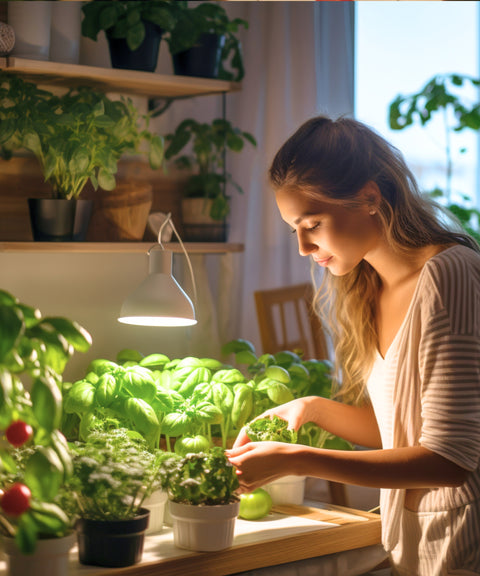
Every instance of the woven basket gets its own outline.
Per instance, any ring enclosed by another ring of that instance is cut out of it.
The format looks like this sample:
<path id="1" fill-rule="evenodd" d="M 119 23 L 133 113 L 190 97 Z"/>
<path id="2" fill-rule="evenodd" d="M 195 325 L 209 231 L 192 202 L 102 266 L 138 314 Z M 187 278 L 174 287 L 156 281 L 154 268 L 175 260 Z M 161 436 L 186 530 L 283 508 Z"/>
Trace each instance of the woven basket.
<path id="1" fill-rule="evenodd" d="M 120 183 L 114 190 L 109 192 L 102 190 L 97 191 L 94 198 L 94 207 L 87 237 L 88 241 L 141 241 L 144 235 L 152 203 L 152 185 L 144 183 Z"/>
<path id="2" fill-rule="evenodd" d="M 0 22 L 0 56 L 5 56 L 9 54 L 13 50 L 15 43 L 15 36 L 13 27 L 5 23 Z"/>

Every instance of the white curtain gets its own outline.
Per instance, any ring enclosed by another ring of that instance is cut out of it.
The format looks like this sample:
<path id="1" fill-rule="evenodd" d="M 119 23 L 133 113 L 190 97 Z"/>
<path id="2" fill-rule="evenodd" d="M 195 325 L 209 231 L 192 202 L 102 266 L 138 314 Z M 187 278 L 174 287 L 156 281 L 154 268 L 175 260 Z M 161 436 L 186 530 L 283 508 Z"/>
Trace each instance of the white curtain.
<path id="1" fill-rule="evenodd" d="M 279 215 L 267 178 L 268 168 L 278 148 L 302 123 L 311 117 L 323 113 L 333 116 L 353 114 L 353 45 L 354 3 L 323 2 L 234 2 L 227 7 L 232 14 L 247 19 L 250 28 L 244 34 L 244 60 L 246 72 L 241 93 L 228 96 L 227 115 L 239 127 L 254 134 L 259 142 L 256 149 L 246 148 L 240 155 L 229 154 L 228 167 L 245 190 L 245 195 L 232 194 L 232 210 L 230 240 L 246 244 L 243 256 L 232 256 L 231 263 L 235 279 L 231 301 L 233 306 L 229 313 L 230 321 L 222 335 L 224 339 L 241 337 L 252 341 L 260 352 L 260 346 L 253 294 L 255 290 L 302 282 L 310 278 L 310 260 L 299 256 L 296 239 Z"/>

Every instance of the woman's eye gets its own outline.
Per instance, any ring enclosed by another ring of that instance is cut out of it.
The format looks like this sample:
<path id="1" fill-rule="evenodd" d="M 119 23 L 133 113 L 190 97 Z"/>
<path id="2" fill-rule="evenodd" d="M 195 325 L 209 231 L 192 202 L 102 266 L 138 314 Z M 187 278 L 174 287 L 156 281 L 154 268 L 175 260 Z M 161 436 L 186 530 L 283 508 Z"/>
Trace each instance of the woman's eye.
<path id="1" fill-rule="evenodd" d="M 320 227 L 321 223 L 319 222 L 317 222 L 310 227 L 306 227 L 305 230 L 309 232 L 313 231 Z"/>

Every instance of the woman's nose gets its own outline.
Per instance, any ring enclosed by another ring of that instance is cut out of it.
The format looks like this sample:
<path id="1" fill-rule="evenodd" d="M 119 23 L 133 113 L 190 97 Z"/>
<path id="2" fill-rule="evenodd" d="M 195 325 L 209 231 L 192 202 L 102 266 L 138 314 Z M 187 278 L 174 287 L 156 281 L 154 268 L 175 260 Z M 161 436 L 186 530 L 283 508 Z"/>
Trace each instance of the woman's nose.
<path id="1" fill-rule="evenodd" d="M 316 245 L 308 241 L 304 234 L 297 230 L 297 236 L 299 251 L 300 256 L 308 256 L 317 249 Z"/>

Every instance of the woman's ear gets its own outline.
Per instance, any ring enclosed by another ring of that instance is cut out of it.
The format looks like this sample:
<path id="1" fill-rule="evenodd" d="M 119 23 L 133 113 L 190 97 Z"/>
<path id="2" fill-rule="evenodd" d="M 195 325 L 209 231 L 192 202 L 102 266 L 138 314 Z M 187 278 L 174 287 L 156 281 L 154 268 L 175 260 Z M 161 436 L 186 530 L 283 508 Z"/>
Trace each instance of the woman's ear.
<path id="1" fill-rule="evenodd" d="M 358 199 L 364 203 L 370 215 L 375 215 L 379 208 L 381 200 L 381 193 L 379 188 L 375 181 L 368 181 L 360 190 L 358 193 Z"/>

